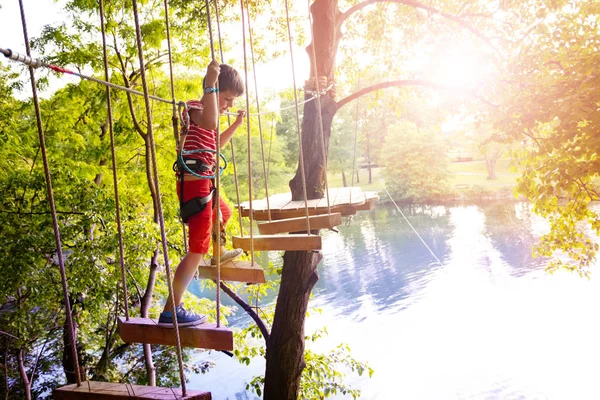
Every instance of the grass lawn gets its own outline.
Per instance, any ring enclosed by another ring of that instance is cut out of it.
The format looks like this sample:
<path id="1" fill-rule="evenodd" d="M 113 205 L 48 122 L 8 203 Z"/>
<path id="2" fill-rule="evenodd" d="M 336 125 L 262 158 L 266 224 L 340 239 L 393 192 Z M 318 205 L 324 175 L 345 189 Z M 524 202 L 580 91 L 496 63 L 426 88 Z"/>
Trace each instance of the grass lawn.
<path id="1" fill-rule="evenodd" d="M 496 191 L 514 186 L 519 175 L 510 171 L 508 159 L 501 159 L 496 164 L 496 174 L 498 179 L 494 180 L 487 180 L 487 170 L 485 161 L 475 161 L 455 163 L 449 163 L 449 170 L 451 174 L 450 185 L 459 191 L 473 188 L 474 186 L 478 186 L 487 191 Z M 364 191 L 370 191 L 383 192 L 385 184 L 379 167 L 372 169 L 372 183 L 368 184 L 368 169 L 359 169 L 359 183 L 354 178 L 354 186 L 358 186 Z M 343 183 L 341 173 L 329 174 L 328 175 L 328 182 L 330 187 L 342 187 Z M 346 176 L 348 185 L 351 185 L 351 177 L 349 172 Z"/>
<path id="2" fill-rule="evenodd" d="M 354 178 L 354 186 L 360 187 L 362 191 L 384 192 L 384 179 L 381 177 L 380 168 L 372 168 L 372 183 L 368 184 L 368 169 L 358 169 L 359 184 L 356 181 L 356 171 Z M 343 181 L 341 173 L 334 174 L 330 173 L 328 175 L 328 183 L 329 187 L 343 187 Z M 351 187 L 352 181 L 351 170 L 346 175 L 347 185 Z"/>
<path id="3" fill-rule="evenodd" d="M 496 162 L 496 175 L 498 179 L 494 180 L 487 180 L 488 175 L 485 161 L 477 161 L 458 163 L 451 163 L 449 169 L 453 174 L 450 181 L 451 185 L 459 189 L 466 188 L 475 185 L 477 185 L 489 190 L 494 190 L 494 188 L 512 186 L 516 185 L 516 180 L 519 175 L 510 171 L 509 164 L 509 160 L 503 159 Z"/>

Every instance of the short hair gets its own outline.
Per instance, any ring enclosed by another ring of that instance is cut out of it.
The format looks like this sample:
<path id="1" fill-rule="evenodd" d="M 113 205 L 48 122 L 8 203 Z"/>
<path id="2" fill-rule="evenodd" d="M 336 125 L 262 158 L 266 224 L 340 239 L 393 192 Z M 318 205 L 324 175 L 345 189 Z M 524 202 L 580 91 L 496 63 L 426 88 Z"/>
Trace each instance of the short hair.
<path id="1" fill-rule="evenodd" d="M 238 97 L 244 94 L 245 89 L 243 80 L 239 72 L 232 67 L 226 64 L 220 64 L 220 72 L 218 80 L 219 86 L 219 91 L 230 91 L 234 96 Z"/>

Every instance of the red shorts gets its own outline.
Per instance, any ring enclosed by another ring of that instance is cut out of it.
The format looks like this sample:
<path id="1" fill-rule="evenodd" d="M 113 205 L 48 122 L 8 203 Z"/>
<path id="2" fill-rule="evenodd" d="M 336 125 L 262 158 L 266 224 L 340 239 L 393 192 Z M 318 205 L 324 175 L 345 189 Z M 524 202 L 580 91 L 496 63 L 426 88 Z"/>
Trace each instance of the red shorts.
<path id="1" fill-rule="evenodd" d="M 216 219 L 216 213 L 213 213 L 213 199 L 206 204 L 206 206 L 204 210 L 189 218 L 187 223 L 188 227 L 188 236 L 189 250 L 194 253 L 206 254 L 209 250 L 211 236 L 212 224 Z M 204 197 L 208 196 L 213 186 L 210 179 L 198 179 L 200 180 L 184 181 L 184 202 L 188 201 L 196 197 Z M 220 208 L 224 226 L 232 214 L 231 210 L 222 198 L 220 200 Z M 180 182 L 177 182 L 177 192 L 179 198 L 180 196 Z"/>

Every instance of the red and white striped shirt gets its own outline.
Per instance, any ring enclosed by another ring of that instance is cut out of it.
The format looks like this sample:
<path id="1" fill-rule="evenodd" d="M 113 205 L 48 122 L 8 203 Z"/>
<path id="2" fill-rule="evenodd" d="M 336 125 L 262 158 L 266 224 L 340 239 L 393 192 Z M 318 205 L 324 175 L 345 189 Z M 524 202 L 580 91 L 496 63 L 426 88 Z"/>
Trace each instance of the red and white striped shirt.
<path id="1" fill-rule="evenodd" d="M 183 137 L 183 150 L 187 152 L 202 149 L 216 151 L 216 131 L 201 128 L 189 119 L 188 111 L 184 110 L 182 116 L 183 120 L 186 125 L 189 123 L 188 133 Z M 189 154 L 184 154 L 184 158 L 190 158 L 197 159 L 210 166 L 215 166 L 215 152 L 196 152 Z M 188 110 L 203 110 L 202 104 L 197 100 L 191 100 L 187 102 Z M 207 176 L 213 175 L 213 172 L 209 171 L 204 171 L 197 174 Z"/>

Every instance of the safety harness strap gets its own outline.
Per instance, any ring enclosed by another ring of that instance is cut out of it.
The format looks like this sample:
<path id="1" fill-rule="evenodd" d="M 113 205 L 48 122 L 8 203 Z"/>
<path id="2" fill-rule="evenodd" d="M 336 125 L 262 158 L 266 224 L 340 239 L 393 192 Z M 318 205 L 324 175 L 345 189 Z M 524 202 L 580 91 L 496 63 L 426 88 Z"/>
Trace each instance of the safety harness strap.
<path id="1" fill-rule="evenodd" d="M 186 202 L 180 202 L 180 215 L 184 223 L 187 223 L 190 217 L 204 210 L 209 202 L 212 200 L 214 193 L 214 188 L 207 196 L 203 197 L 196 197 Z"/>

